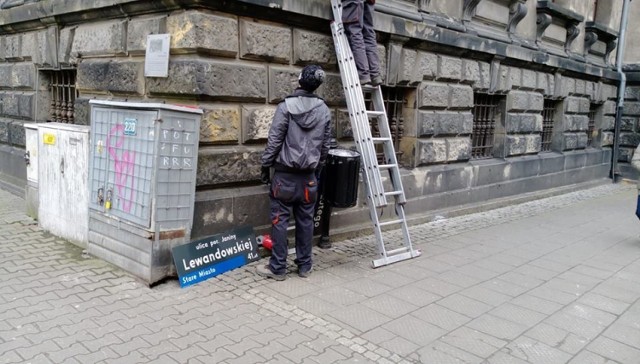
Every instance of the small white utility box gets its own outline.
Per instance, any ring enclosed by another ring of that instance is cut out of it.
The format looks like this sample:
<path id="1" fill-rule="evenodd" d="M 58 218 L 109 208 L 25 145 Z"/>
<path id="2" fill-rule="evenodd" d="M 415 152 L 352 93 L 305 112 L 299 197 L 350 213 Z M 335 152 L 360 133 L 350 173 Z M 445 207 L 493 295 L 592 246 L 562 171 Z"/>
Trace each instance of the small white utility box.
<path id="1" fill-rule="evenodd" d="M 44 123 L 38 125 L 38 181 L 38 220 L 41 227 L 55 235 L 64 238 L 84 248 L 87 244 L 88 230 L 88 184 L 89 126 L 58 123 Z"/>

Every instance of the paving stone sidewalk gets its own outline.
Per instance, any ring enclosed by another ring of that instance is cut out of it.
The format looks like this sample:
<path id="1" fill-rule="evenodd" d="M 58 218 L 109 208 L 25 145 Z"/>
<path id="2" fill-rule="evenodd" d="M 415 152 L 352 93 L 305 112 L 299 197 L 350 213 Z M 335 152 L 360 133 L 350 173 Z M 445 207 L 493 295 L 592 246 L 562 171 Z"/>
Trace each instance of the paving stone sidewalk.
<path id="1" fill-rule="evenodd" d="M 331 250 L 314 249 L 315 269 L 310 278 L 302 279 L 293 274 L 284 282 L 268 281 L 253 274 L 257 262 L 183 290 L 174 279 L 150 289 L 126 273 L 102 261 L 82 254 L 82 250 L 45 232 L 24 214 L 24 201 L 0 189 L 0 363 L 471 363 L 517 363 L 640 364 L 640 221 L 634 216 L 636 193 L 634 184 L 613 184 L 470 215 L 436 221 L 411 227 L 412 240 L 423 252 L 422 257 L 373 270 L 369 266 L 376 253 L 374 237 L 368 236 L 336 242 Z M 384 233 L 389 240 L 400 237 L 398 230 Z"/>

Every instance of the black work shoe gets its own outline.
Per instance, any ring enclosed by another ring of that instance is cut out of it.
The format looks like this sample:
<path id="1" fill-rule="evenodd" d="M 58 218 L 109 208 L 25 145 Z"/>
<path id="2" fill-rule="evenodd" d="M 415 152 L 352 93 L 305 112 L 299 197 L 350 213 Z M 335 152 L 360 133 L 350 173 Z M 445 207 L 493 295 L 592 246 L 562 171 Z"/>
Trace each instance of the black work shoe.
<path id="1" fill-rule="evenodd" d="M 371 78 L 371 85 L 374 86 L 378 86 L 382 84 L 383 84 L 383 80 L 381 76 L 380 75 L 376 75 Z"/>
<path id="2" fill-rule="evenodd" d="M 307 270 L 303 271 L 299 269 L 298 270 L 298 276 L 302 278 L 308 278 L 311 273 L 312 273 L 313 269 L 312 267 Z"/>
<path id="3" fill-rule="evenodd" d="M 318 247 L 322 249 L 328 249 L 332 247 L 332 243 L 331 243 L 330 239 L 326 238 L 328 239 L 321 238 L 319 242 L 318 243 Z"/>
<path id="4" fill-rule="evenodd" d="M 370 77 L 366 76 L 364 77 L 360 77 L 359 80 L 360 84 L 363 85 L 370 85 L 372 81 Z"/>
<path id="5" fill-rule="evenodd" d="M 286 279 L 286 275 L 284 274 L 276 274 L 272 272 L 268 265 L 261 265 L 256 268 L 256 273 L 261 276 L 264 277 L 273 279 L 278 281 L 282 281 Z"/>

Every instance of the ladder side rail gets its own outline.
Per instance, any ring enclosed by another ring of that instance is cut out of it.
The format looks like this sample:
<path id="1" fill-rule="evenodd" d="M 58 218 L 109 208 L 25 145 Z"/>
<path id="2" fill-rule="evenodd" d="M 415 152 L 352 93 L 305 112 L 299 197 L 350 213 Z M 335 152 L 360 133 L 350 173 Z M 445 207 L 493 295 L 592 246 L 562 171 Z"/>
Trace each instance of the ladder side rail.
<path id="1" fill-rule="evenodd" d="M 409 232 L 406 218 L 404 209 L 404 205 L 395 204 L 396 213 L 403 221 L 401 229 L 402 231 L 404 244 L 409 250 L 413 257 L 421 255 L 421 253 L 413 248 Z"/>
<path id="2" fill-rule="evenodd" d="M 333 22 L 332 25 L 338 58 L 338 63 L 342 70 L 341 75 L 344 90 L 355 140 L 362 157 L 367 179 L 369 180 L 374 204 L 385 206 L 387 203 L 382 184 L 382 179 L 379 171 L 377 167 L 378 162 L 375 153 L 375 146 L 373 145 L 368 115 L 364 106 L 364 99 L 361 88 L 359 86 L 359 79 L 356 78 L 357 71 L 353 62 L 349 62 L 353 57 L 344 33 L 339 28 L 341 24 Z"/>
<path id="3" fill-rule="evenodd" d="M 331 0 L 331 4 L 334 17 L 334 21 L 331 27 L 339 63 L 341 70 L 341 77 L 347 100 L 347 105 L 349 110 L 351 123 L 358 149 L 361 154 L 366 173 L 365 175 L 369 181 L 369 185 L 374 204 L 378 206 L 386 206 L 387 203 L 381 176 L 377 166 L 377 155 L 375 154 L 375 145 L 371 145 L 372 138 L 368 116 L 364 120 L 358 117 L 358 111 L 353 109 L 359 109 L 366 114 L 366 108 L 364 102 L 364 97 L 359 84 L 359 77 L 356 77 L 357 71 L 350 46 L 349 46 L 342 22 L 342 5 L 341 0 Z M 353 116 L 356 116 L 355 121 Z"/>
<path id="4" fill-rule="evenodd" d="M 396 166 L 389 169 L 390 176 L 393 189 L 402 193 L 397 196 L 397 201 L 402 204 L 406 203 L 406 198 L 402 184 L 398 161 L 397 158 L 395 149 L 392 142 L 387 142 L 383 146 L 385 157 L 384 163 Z M 372 96 L 372 102 L 377 111 L 383 111 L 384 115 L 379 119 L 378 128 L 380 130 L 381 136 L 386 137 L 392 140 L 392 137 L 386 112 L 386 110 L 380 88 L 378 88 Z"/>
<path id="5" fill-rule="evenodd" d="M 374 232 L 376 237 L 376 241 L 378 245 L 379 257 L 381 257 L 377 259 L 381 259 L 385 260 L 389 258 L 386 250 L 379 219 L 378 214 L 378 209 L 372 204 L 369 205 L 370 218 L 374 225 Z"/>

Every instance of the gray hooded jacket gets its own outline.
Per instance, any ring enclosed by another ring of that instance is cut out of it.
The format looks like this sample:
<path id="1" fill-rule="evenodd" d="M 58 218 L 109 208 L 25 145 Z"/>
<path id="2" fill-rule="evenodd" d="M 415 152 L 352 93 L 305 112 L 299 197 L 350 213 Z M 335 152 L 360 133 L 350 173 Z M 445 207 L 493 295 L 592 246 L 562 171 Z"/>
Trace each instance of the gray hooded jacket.
<path id="1" fill-rule="evenodd" d="M 330 111 L 323 100 L 311 92 L 298 88 L 282 102 L 277 107 L 269 133 L 267 146 L 262 156 L 262 166 L 269 166 L 275 165 L 276 169 L 296 171 L 312 171 L 324 165 L 329 149 L 331 134 L 331 116 Z"/>

